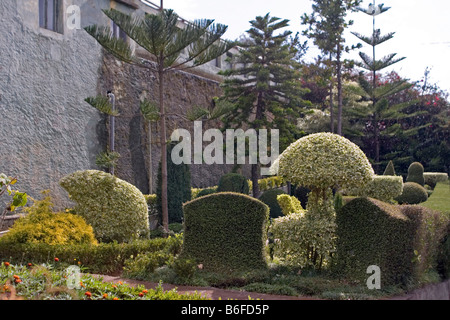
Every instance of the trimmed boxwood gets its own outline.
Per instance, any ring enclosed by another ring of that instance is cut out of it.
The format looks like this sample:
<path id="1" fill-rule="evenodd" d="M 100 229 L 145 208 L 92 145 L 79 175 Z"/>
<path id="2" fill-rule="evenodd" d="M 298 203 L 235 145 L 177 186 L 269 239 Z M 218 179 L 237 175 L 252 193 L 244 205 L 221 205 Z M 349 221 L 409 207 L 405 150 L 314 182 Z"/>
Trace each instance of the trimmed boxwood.
<path id="1" fill-rule="evenodd" d="M 249 189 L 250 191 L 249 185 L 247 179 L 243 175 L 236 173 L 229 173 L 222 176 L 219 181 L 217 191 L 220 192 L 234 192 L 246 194 L 249 194 Z"/>
<path id="2" fill-rule="evenodd" d="M 395 198 L 396 202 L 397 200 L 399 204 L 418 204 L 427 201 L 428 197 L 428 193 L 426 189 L 417 183 L 413 182 L 406 182 L 403 187 L 403 191 L 401 195 Z"/>
<path id="3" fill-rule="evenodd" d="M 181 257 L 195 260 L 198 264 L 202 264 L 204 269 L 219 272 L 247 271 L 266 268 L 265 249 L 266 232 L 269 213 L 269 207 L 260 201 L 249 196 L 237 193 L 225 192 L 207 195 L 193 200 L 184 204 L 184 238 Z"/>
<path id="4" fill-rule="evenodd" d="M 424 178 L 424 169 L 423 165 L 419 162 L 412 162 L 408 169 L 408 174 L 406 180 L 406 182 L 414 182 L 419 184 L 423 187 L 425 183 Z"/>
<path id="5" fill-rule="evenodd" d="M 392 200 L 401 195 L 403 191 L 403 178 L 400 176 L 391 176 L 383 175 L 381 176 L 374 176 L 372 181 L 362 187 L 356 188 L 350 191 L 351 195 L 363 197 L 369 197 L 373 198 L 387 202 Z"/>
<path id="6" fill-rule="evenodd" d="M 414 281 L 419 281 L 431 267 L 435 267 L 437 249 L 447 222 L 445 217 L 434 211 L 418 206 L 404 206 L 392 205 L 378 200 L 367 198 L 357 198 L 351 201 L 338 211 L 336 219 L 337 251 L 334 268 L 337 273 L 344 277 L 354 279 L 364 283 L 369 276 L 366 271 L 370 265 L 377 265 L 381 270 L 381 286 L 398 285 L 406 285 Z"/>
<path id="7" fill-rule="evenodd" d="M 434 189 L 437 183 L 440 182 L 444 182 L 448 181 L 448 175 L 447 173 L 435 172 L 423 172 L 424 180 L 425 185 L 429 185 L 432 189 Z"/>
<path id="8" fill-rule="evenodd" d="M 277 196 L 280 195 L 286 194 L 287 193 L 280 189 L 273 189 L 263 192 L 262 195 L 258 199 L 270 207 L 270 218 L 276 218 L 282 216 L 283 214 L 282 210 L 277 200 Z"/>

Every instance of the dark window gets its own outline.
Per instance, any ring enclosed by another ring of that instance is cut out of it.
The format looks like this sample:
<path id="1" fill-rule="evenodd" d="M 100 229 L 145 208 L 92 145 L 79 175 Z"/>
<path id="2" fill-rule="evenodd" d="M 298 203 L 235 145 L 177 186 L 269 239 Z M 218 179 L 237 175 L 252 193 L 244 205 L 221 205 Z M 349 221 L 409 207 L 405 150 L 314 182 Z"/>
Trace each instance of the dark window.
<path id="1" fill-rule="evenodd" d="M 39 23 L 40 27 L 57 32 L 62 33 L 62 0 L 39 0 Z"/>
<path id="2" fill-rule="evenodd" d="M 119 38 L 125 41 L 127 41 L 127 36 L 125 32 L 121 29 L 120 30 L 119 26 L 112 21 L 111 22 L 111 30 L 112 34 L 115 38 L 119 39 Z"/>

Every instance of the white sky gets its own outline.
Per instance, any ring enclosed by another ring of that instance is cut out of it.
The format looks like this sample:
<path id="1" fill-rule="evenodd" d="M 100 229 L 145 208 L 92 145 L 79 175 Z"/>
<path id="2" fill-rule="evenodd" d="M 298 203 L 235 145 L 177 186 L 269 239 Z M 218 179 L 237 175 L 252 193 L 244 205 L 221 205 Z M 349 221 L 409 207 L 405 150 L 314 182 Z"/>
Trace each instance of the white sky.
<path id="1" fill-rule="evenodd" d="M 388 11 L 376 17 L 376 28 L 381 28 L 381 34 L 395 32 L 394 38 L 376 47 L 377 58 L 392 53 L 397 53 L 397 57 L 406 57 L 406 59 L 385 70 L 396 70 L 400 75 L 413 81 L 421 79 L 427 66 L 431 68 L 430 81 L 438 84 L 441 89 L 450 92 L 450 0 L 377 0 L 375 4 L 384 3 L 385 7 L 392 7 Z M 294 32 L 301 31 L 307 27 L 301 25 L 300 15 L 312 13 L 312 0 L 225 0 L 221 1 L 213 0 L 164 0 L 164 8 L 172 9 L 184 19 L 191 20 L 206 18 L 213 19 L 218 23 L 228 25 L 228 30 L 224 38 L 236 39 L 250 27 L 249 21 L 258 16 L 262 16 L 268 13 L 272 16 L 291 20 L 288 29 Z M 348 18 L 356 22 L 348 29 L 368 36 L 372 35 L 372 17 L 360 12 L 350 14 Z M 363 48 L 345 57 L 359 60 L 358 52 L 363 51 L 372 56 L 369 46 L 364 44 Z M 349 32 L 346 38 L 348 45 L 359 43 L 358 39 Z M 364 0 L 362 6 L 367 7 L 373 0 Z M 310 50 L 310 58 L 315 57 L 318 51 Z M 312 40 L 308 41 L 310 48 L 314 48 Z M 154 3 L 159 4 L 159 0 L 153 0 Z M 303 41 L 308 39 L 301 37 Z"/>

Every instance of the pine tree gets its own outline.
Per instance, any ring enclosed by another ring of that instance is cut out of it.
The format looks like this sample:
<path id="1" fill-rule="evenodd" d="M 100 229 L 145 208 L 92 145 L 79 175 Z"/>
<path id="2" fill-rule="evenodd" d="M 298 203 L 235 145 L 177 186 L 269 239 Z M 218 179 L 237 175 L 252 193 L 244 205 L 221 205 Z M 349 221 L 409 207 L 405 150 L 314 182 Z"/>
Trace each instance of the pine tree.
<path id="1" fill-rule="evenodd" d="M 350 110 L 353 117 L 365 122 L 365 130 L 369 135 L 374 145 L 374 159 L 376 171 L 378 171 L 380 162 L 380 147 L 382 138 L 396 135 L 402 129 L 398 120 L 418 115 L 416 114 L 408 114 L 401 112 L 416 101 L 408 101 L 396 104 L 389 103 L 389 97 L 398 93 L 411 87 L 407 80 L 398 78 L 396 81 L 390 81 L 382 83 L 379 79 L 378 72 L 396 63 L 401 61 L 406 58 L 397 58 L 395 53 L 386 56 L 380 59 L 376 60 L 376 47 L 382 43 L 393 38 L 394 32 L 392 32 L 382 36 L 380 30 L 375 28 L 375 17 L 385 12 L 390 8 L 381 4 L 376 6 L 374 0 L 368 9 L 362 8 L 357 8 L 368 15 L 373 17 L 373 31 L 372 36 L 368 37 L 355 32 L 352 32 L 356 37 L 372 47 L 372 57 L 362 52 L 359 55 L 362 61 L 356 63 L 356 65 L 370 72 L 371 78 L 367 79 L 365 75 L 361 74 L 359 78 L 359 86 L 354 88 L 356 93 L 360 95 L 365 99 L 372 102 L 365 108 Z"/>
<path id="2" fill-rule="evenodd" d="M 232 44 L 221 40 L 222 35 L 226 32 L 227 26 L 220 24 L 213 24 L 214 20 L 203 19 L 189 23 L 183 28 L 178 27 L 179 17 L 173 10 L 161 9 L 158 14 L 146 14 L 141 17 L 136 17 L 126 14 L 114 9 L 102 10 L 115 24 L 140 46 L 152 56 L 153 62 L 147 61 L 135 56 L 132 49 L 128 43 L 122 39 L 115 38 L 112 34 L 109 27 L 102 27 L 95 25 L 86 27 L 85 30 L 105 48 L 112 55 L 122 61 L 156 73 L 159 81 L 159 111 L 162 177 L 162 217 L 164 230 L 168 232 L 167 178 L 166 113 L 164 102 L 164 90 L 167 73 L 176 70 L 181 70 L 198 66 L 206 63 L 222 55 L 231 48 Z M 188 54 L 186 58 L 180 57 L 184 51 Z"/>
<path id="3" fill-rule="evenodd" d="M 291 31 L 279 31 L 288 26 L 289 20 L 266 16 L 259 16 L 254 20 L 250 21 L 251 27 L 247 32 L 249 37 L 238 46 L 242 49 L 232 62 L 240 66 L 220 73 L 226 77 L 223 83 L 224 94 L 221 100 L 232 104 L 234 108 L 223 119 L 225 128 L 233 127 L 258 129 L 279 129 L 281 149 L 296 139 L 299 131 L 295 125 L 301 109 L 307 104 L 302 98 L 305 90 L 300 87 L 299 66 L 295 59 L 298 52 L 295 43 L 290 42 Z M 259 175 L 259 164 L 251 164 L 253 196 L 257 197 L 259 193 L 258 183 Z M 295 36 L 294 42 L 299 39 Z"/>
<path id="4" fill-rule="evenodd" d="M 347 11 L 354 10 L 361 2 L 361 0 L 313 0 L 313 12 L 309 17 L 306 13 L 301 17 L 302 23 L 309 26 L 308 30 L 304 31 L 304 35 L 314 39 L 314 44 L 318 46 L 325 56 L 329 55 L 329 64 L 333 66 L 335 76 L 336 74 L 337 88 L 337 101 L 338 105 L 337 122 L 337 133 L 341 135 L 342 131 L 343 96 L 342 87 L 342 69 L 343 63 L 342 54 L 356 47 L 354 46 L 350 47 L 344 46 L 345 40 L 343 36 L 344 30 L 354 23 L 351 20 L 347 22 L 345 19 Z M 333 89 L 334 85 L 332 77 L 330 77 L 330 100 L 331 132 L 335 133 L 335 116 L 333 104 Z"/>

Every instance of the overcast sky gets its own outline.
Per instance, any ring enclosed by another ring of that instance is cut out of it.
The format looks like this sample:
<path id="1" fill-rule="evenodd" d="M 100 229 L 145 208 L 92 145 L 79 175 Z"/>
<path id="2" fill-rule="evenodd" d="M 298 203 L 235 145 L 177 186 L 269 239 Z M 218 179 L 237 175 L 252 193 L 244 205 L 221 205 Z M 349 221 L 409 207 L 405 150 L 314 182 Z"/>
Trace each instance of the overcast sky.
<path id="1" fill-rule="evenodd" d="M 376 28 L 381 28 L 381 34 L 395 32 L 394 38 L 378 46 L 376 52 L 378 57 L 397 52 L 397 57 L 406 57 L 406 59 L 385 70 L 395 70 L 402 76 L 413 81 L 422 79 L 426 67 L 431 68 L 430 81 L 438 84 L 441 89 L 450 93 L 450 0 L 389 0 L 381 1 L 377 0 L 376 4 L 384 3 L 385 7 L 392 7 L 388 11 L 376 17 Z M 294 32 L 301 31 L 306 28 L 301 24 L 300 16 L 305 13 L 310 14 L 312 10 L 312 0 L 226 0 L 222 1 L 212 0 L 164 0 L 164 8 L 172 9 L 183 18 L 190 20 L 202 18 L 214 19 L 218 23 L 228 24 L 228 30 L 224 38 L 236 39 L 250 27 L 249 21 L 268 12 L 272 16 L 290 20 L 290 25 L 288 29 Z M 372 34 L 372 17 L 360 12 L 350 14 L 348 18 L 356 22 L 348 29 L 368 36 Z M 345 57 L 359 59 L 357 52 L 363 51 L 371 55 L 370 47 L 364 44 L 363 48 Z M 346 39 L 349 45 L 358 43 L 359 39 L 347 32 Z M 362 6 L 367 7 L 373 0 L 364 0 Z M 317 51 L 310 50 L 310 58 L 316 56 Z M 159 5 L 159 0 L 151 1 Z M 315 47 L 310 40 L 310 48 Z"/>

